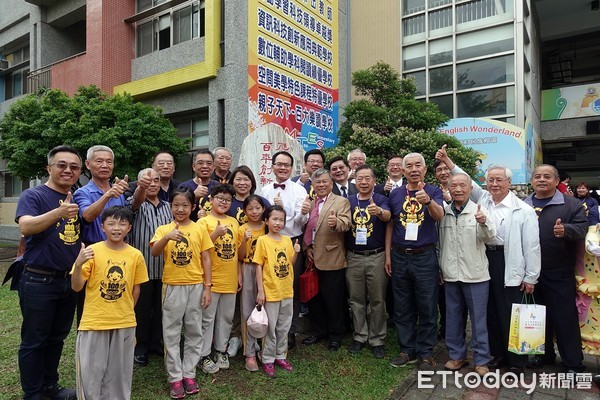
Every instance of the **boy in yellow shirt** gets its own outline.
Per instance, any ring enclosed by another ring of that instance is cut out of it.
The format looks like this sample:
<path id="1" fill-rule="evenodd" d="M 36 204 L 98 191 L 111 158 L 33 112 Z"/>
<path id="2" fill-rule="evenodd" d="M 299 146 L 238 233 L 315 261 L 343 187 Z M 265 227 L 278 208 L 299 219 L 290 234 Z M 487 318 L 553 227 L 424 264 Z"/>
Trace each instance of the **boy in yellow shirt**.
<path id="1" fill-rule="evenodd" d="M 198 220 L 197 224 L 206 228 L 214 245 L 210 252 L 212 267 L 212 303 L 202 314 L 202 330 L 204 339 L 201 352 L 202 358 L 201 363 L 203 372 L 212 374 L 217 372 L 221 369 L 229 369 L 228 355 L 226 350 L 232 325 L 235 306 L 236 294 L 241 288 L 241 269 L 238 265 L 238 257 L 237 253 L 239 224 L 236 219 L 231 217 L 226 214 L 231 205 L 235 190 L 229 185 L 219 185 L 212 188 L 210 201 L 212 205 L 210 214 Z M 215 362 L 209 357 L 213 341 L 215 350 Z M 212 343 L 210 338 L 214 338 Z"/>
<path id="2" fill-rule="evenodd" d="M 140 251 L 125 243 L 124 239 L 131 229 L 133 214 L 131 210 L 125 207 L 118 206 L 106 209 L 102 215 L 102 229 L 106 236 L 106 240 L 86 247 L 83 245 L 71 271 L 73 291 L 81 291 L 87 282 L 84 312 L 78 330 L 76 351 L 77 399 L 130 399 L 131 391 L 136 321 L 134 307 L 139 296 L 140 284 L 148 281 L 148 275 L 143 255 Z"/>

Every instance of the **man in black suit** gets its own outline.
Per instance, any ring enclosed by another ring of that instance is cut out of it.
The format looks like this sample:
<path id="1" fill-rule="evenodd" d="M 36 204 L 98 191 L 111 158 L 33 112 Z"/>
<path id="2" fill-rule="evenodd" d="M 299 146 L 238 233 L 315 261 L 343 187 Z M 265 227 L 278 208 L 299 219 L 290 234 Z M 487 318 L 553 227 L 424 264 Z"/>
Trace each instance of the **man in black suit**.
<path id="1" fill-rule="evenodd" d="M 388 158 L 387 167 L 386 167 L 388 175 L 385 182 L 376 185 L 373 192 L 384 195 L 388 197 L 393 190 L 405 184 L 407 182 L 403 176 L 403 171 L 402 164 L 403 158 L 398 155 L 392 155 Z"/>
<path id="2" fill-rule="evenodd" d="M 355 184 L 350 182 L 348 178 L 350 171 L 350 167 L 348 161 L 341 156 L 338 156 L 331 159 L 328 164 L 328 168 L 334 181 L 332 193 L 348 198 L 349 196 L 358 193 Z"/>

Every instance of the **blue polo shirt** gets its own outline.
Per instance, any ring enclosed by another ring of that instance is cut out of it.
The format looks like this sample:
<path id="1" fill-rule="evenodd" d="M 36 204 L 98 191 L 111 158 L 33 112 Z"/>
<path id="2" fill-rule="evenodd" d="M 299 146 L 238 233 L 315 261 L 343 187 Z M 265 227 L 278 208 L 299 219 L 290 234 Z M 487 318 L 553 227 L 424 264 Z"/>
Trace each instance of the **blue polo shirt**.
<path id="1" fill-rule="evenodd" d="M 345 245 L 346 249 L 360 251 L 379 249 L 384 247 L 385 243 L 385 232 L 387 223 L 381 221 L 377 215 L 369 215 L 366 210 L 371 200 L 358 200 L 358 194 L 348 196 L 350 204 L 351 220 L 351 229 L 345 233 Z M 388 198 L 382 194 L 373 193 L 372 197 L 375 204 L 383 209 L 389 211 Z M 356 244 L 356 228 L 367 228 L 367 245 L 360 245 Z"/>
<path id="2" fill-rule="evenodd" d="M 106 240 L 106 236 L 101 228 L 102 221 L 100 215 L 91 222 L 87 222 L 82 216 L 86 209 L 101 198 L 105 194 L 91 179 L 88 184 L 82 187 L 75 192 L 73 196 L 73 201 L 79 205 L 79 214 L 82 225 L 82 241 L 87 244 L 95 243 Z M 126 204 L 125 197 L 122 195 L 117 198 L 111 198 L 106 204 L 104 209 L 114 206 L 125 206 Z"/>
<path id="3" fill-rule="evenodd" d="M 417 190 L 407 190 L 407 186 L 404 185 L 390 192 L 389 201 L 389 205 L 392 216 L 390 223 L 393 223 L 393 227 L 392 244 L 410 248 L 422 247 L 438 243 L 438 232 L 436 222 L 430 215 L 427 206 L 420 204 L 415 197 Z M 432 200 L 443 207 L 443 194 L 439 187 L 430 184 L 426 184 L 424 188 L 425 192 L 430 196 Z M 409 240 L 405 240 L 406 226 L 410 222 L 418 223 L 418 233 L 416 241 Z"/>
<path id="4" fill-rule="evenodd" d="M 81 231 L 80 218 L 76 217 L 68 220 L 61 219 L 40 233 L 25 237 L 26 247 L 23 259 L 27 264 L 57 271 L 69 271 L 79 253 L 81 246 Z M 64 201 L 66 195 L 56 191 L 44 184 L 24 191 L 20 197 L 17 206 L 15 223 L 23 216 L 39 216 L 55 209 Z"/>

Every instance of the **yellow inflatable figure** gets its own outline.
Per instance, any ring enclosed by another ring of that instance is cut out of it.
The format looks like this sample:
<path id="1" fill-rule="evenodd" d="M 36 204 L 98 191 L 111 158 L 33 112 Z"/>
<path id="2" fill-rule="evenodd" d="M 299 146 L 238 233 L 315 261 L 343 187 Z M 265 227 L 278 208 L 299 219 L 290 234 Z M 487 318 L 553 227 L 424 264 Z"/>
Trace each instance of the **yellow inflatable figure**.
<path id="1" fill-rule="evenodd" d="M 600 355 L 600 235 L 598 231 L 600 224 L 590 227 L 586 237 L 585 242 L 578 251 L 576 269 L 576 277 L 578 289 L 577 298 L 577 305 L 581 331 L 583 351 L 589 354 L 596 355 Z"/>

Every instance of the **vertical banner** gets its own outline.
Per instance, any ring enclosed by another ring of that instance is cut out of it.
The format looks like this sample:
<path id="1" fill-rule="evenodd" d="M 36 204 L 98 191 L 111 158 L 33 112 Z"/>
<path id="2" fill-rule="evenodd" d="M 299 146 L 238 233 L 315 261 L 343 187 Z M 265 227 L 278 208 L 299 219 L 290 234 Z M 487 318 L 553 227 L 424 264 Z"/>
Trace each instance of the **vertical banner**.
<path id="1" fill-rule="evenodd" d="M 248 0 L 248 92 L 249 108 L 248 127 L 249 137 L 245 140 L 253 140 L 253 134 L 266 130 L 275 136 L 271 142 L 277 141 L 277 133 L 289 136 L 296 140 L 304 151 L 316 148 L 333 147 L 337 142 L 338 118 L 338 70 L 339 66 L 338 43 L 338 0 Z M 256 165 L 257 170 L 270 170 L 270 163 Z M 271 178 L 264 178 L 262 186 Z"/>

